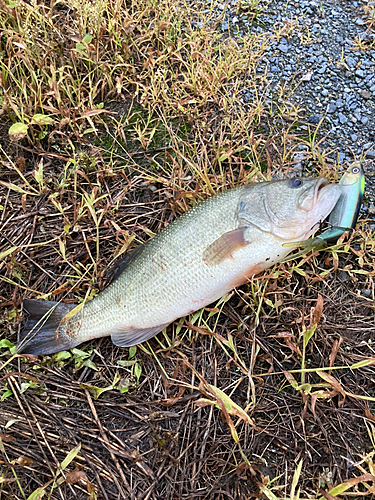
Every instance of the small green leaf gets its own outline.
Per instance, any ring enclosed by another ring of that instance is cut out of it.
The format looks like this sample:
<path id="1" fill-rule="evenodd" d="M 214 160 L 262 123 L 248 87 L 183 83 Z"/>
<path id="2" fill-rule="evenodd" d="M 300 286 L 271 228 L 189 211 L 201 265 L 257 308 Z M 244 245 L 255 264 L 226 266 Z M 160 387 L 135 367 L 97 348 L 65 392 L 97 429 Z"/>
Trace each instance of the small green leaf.
<path id="1" fill-rule="evenodd" d="M 120 393 L 127 393 L 129 390 L 132 384 L 130 379 L 128 378 L 124 378 L 120 380 L 116 386 L 116 389 L 120 391 Z"/>
<path id="2" fill-rule="evenodd" d="M 304 333 L 303 338 L 303 346 L 305 349 L 309 341 L 313 335 L 317 326 L 316 324 L 311 328 L 309 329 Z"/>
<path id="3" fill-rule="evenodd" d="M 10 189 L 23 194 L 28 194 L 32 195 L 34 193 L 31 193 L 16 185 L 12 183 L 9 183 L 4 181 L 0 181 L 0 185 L 2 185 Z"/>
<path id="4" fill-rule="evenodd" d="M 81 444 L 79 444 L 76 448 L 72 449 L 66 457 L 61 464 L 61 469 L 64 470 L 72 461 L 77 456 L 80 451 L 81 447 Z"/>
<path id="5" fill-rule="evenodd" d="M 71 353 L 70 353 L 67 351 L 62 351 L 54 355 L 53 356 L 53 360 L 57 362 L 58 361 L 68 359 L 72 357 Z"/>
<path id="6" fill-rule="evenodd" d="M 131 346 L 129 349 L 129 360 L 133 358 L 135 355 L 137 350 L 137 346 Z"/>
<path id="7" fill-rule="evenodd" d="M 11 390 L 7 389 L 2 395 L 0 399 L 1 403 L 2 402 L 8 397 L 14 394 L 13 393 Z"/>
<path id="8" fill-rule="evenodd" d="M 48 132 L 47 131 L 43 131 L 39 133 L 38 136 L 39 140 L 43 140 L 48 134 Z"/>
<path id="9" fill-rule="evenodd" d="M 298 483 L 301 474 L 303 462 L 303 459 L 301 459 L 294 473 L 292 482 L 290 496 L 291 500 L 293 500 L 295 497 L 295 493 Z"/>
<path id="10" fill-rule="evenodd" d="M 19 140 L 26 136 L 28 131 L 28 125 L 24 123 L 19 122 L 15 122 L 10 128 L 8 133 L 11 139 L 15 140 Z"/>
<path id="11" fill-rule="evenodd" d="M 2 339 L 1 341 L 0 339 L 0 348 L 10 348 L 14 347 L 14 344 L 10 342 L 10 341 L 6 339 Z"/>
<path id="12" fill-rule="evenodd" d="M 301 391 L 301 390 L 307 394 L 310 394 L 312 389 L 312 388 L 311 384 L 307 383 L 304 383 L 300 385 L 295 381 L 291 381 L 291 386 L 297 391 Z"/>
<path id="13" fill-rule="evenodd" d="M 138 383 L 140 376 L 142 372 L 142 369 L 139 363 L 136 363 L 134 367 L 134 373 Z"/>
<path id="14" fill-rule="evenodd" d="M 81 388 L 86 389 L 93 395 L 95 400 L 97 400 L 100 396 L 101 394 L 105 392 L 113 389 L 113 385 L 108 386 L 104 388 L 99 388 L 99 387 L 81 383 L 80 386 Z"/>
<path id="15" fill-rule="evenodd" d="M 27 499 L 28 500 L 41 500 L 46 493 L 46 491 L 44 487 L 40 487 L 35 490 L 35 491 L 31 493 Z"/>
<path id="16" fill-rule="evenodd" d="M 12 419 L 7 422 L 7 424 L 3 427 L 6 429 L 10 428 L 13 424 L 18 422 L 23 420 L 21 419 Z"/>
<path id="17" fill-rule="evenodd" d="M 42 114 L 34 114 L 32 118 L 32 122 L 37 124 L 40 125 L 47 125 L 52 124 L 55 122 L 54 118 L 53 118 L 50 116 Z"/>
<path id="18" fill-rule="evenodd" d="M 87 44 L 90 44 L 92 40 L 93 36 L 90 34 L 86 34 L 83 39 L 83 42 Z"/>
<path id="19" fill-rule="evenodd" d="M 219 162 L 222 162 L 228 158 L 228 153 L 223 153 L 219 158 Z"/>
<path id="20" fill-rule="evenodd" d="M 86 358 L 90 356 L 90 354 L 83 351 L 79 349 L 75 348 L 74 348 L 70 350 L 74 355 L 85 359 Z"/>
<path id="21" fill-rule="evenodd" d="M 352 370 L 375 364 L 375 360 L 373 359 L 368 359 L 361 361 L 350 366 L 349 368 Z"/>
<path id="22" fill-rule="evenodd" d="M 269 500 L 278 500 L 278 497 L 266 486 L 260 483 L 258 485 L 259 491 L 263 493 L 265 497 Z"/>
<path id="23" fill-rule="evenodd" d="M 136 364 L 136 360 L 118 360 L 117 363 L 119 366 L 127 368 L 127 367 L 131 367 L 135 365 Z"/>
<path id="24" fill-rule="evenodd" d="M 40 161 L 34 172 L 35 178 L 38 183 L 42 188 L 43 186 L 43 161 Z"/>
<path id="25" fill-rule="evenodd" d="M 96 371 L 100 371 L 99 370 L 95 364 L 91 359 L 88 359 L 83 362 L 82 366 L 90 368 Z"/>

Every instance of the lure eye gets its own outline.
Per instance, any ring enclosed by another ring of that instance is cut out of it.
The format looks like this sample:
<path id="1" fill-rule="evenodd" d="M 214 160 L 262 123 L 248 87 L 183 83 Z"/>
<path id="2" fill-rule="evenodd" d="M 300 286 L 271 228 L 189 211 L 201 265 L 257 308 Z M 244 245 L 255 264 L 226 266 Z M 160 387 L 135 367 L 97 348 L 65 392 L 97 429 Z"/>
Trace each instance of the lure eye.
<path id="1" fill-rule="evenodd" d="M 301 187 L 303 183 L 301 179 L 297 178 L 293 178 L 288 181 L 288 186 L 292 188 L 297 188 Z"/>
<path id="2" fill-rule="evenodd" d="M 353 174 L 358 174 L 360 171 L 359 167 L 353 167 L 351 171 L 352 173 Z"/>

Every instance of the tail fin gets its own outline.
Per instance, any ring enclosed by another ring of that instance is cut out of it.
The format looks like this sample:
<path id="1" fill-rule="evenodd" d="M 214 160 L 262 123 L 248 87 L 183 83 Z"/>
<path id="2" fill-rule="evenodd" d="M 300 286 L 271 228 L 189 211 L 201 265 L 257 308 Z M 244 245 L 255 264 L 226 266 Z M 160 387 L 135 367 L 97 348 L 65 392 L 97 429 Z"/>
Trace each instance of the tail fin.
<path id="1" fill-rule="evenodd" d="M 17 353 L 23 353 L 41 355 L 50 354 L 65 350 L 72 348 L 81 343 L 81 341 L 76 342 L 69 338 L 64 334 L 56 333 L 63 317 L 76 306 L 75 305 L 42 300 L 24 300 L 24 306 L 29 315 L 26 319 L 23 330 L 19 334 L 17 346 Z"/>

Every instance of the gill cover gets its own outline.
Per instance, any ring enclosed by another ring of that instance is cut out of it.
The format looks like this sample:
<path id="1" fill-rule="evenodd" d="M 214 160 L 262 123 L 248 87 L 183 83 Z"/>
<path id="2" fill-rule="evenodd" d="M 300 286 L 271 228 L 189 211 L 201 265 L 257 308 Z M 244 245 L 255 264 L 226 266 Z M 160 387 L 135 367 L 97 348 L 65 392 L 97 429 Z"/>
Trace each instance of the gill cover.
<path id="1" fill-rule="evenodd" d="M 303 179 L 296 178 L 257 184 L 245 191 L 241 197 L 238 206 L 237 215 L 240 227 L 252 225 L 265 232 L 272 233 L 277 237 L 285 240 L 302 238 L 307 234 L 307 238 L 311 233 L 312 227 L 316 220 L 324 219 L 331 211 L 339 196 L 340 190 L 337 185 L 328 185 L 326 178 L 310 179 Z"/>

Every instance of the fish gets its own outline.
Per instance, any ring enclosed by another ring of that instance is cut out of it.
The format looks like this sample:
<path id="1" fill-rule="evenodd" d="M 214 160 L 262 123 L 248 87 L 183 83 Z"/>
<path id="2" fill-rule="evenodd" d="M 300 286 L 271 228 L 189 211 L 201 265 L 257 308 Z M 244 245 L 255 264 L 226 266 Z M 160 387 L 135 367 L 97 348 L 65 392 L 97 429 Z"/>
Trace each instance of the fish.
<path id="1" fill-rule="evenodd" d="M 308 250 L 315 249 L 320 249 L 335 243 L 343 235 L 345 231 L 353 232 L 356 226 L 363 198 L 365 187 L 365 177 L 364 170 L 361 163 L 357 161 L 350 165 L 341 178 L 339 185 L 341 188 L 341 194 L 336 204 L 329 217 L 328 222 L 329 228 L 316 237 L 310 238 L 308 240 L 297 242 L 298 247 L 303 247 Z M 294 246 L 296 243 L 288 243 L 284 246 Z"/>
<path id="2" fill-rule="evenodd" d="M 308 239 L 318 223 L 326 218 L 334 207 L 341 193 L 341 187 L 337 184 L 330 184 L 324 177 L 314 178 L 296 178 L 251 183 L 221 192 L 199 203 L 172 222 L 157 235 L 131 252 L 109 286 L 101 292 L 93 300 L 77 305 L 41 300 L 24 300 L 24 307 L 29 315 L 18 339 L 17 352 L 40 355 L 50 354 L 75 347 L 85 341 L 108 336 L 116 346 L 129 347 L 149 340 L 174 321 L 214 302 L 233 289 L 249 281 L 252 277 L 283 259 L 293 248 L 282 247 L 284 243 Z"/>

